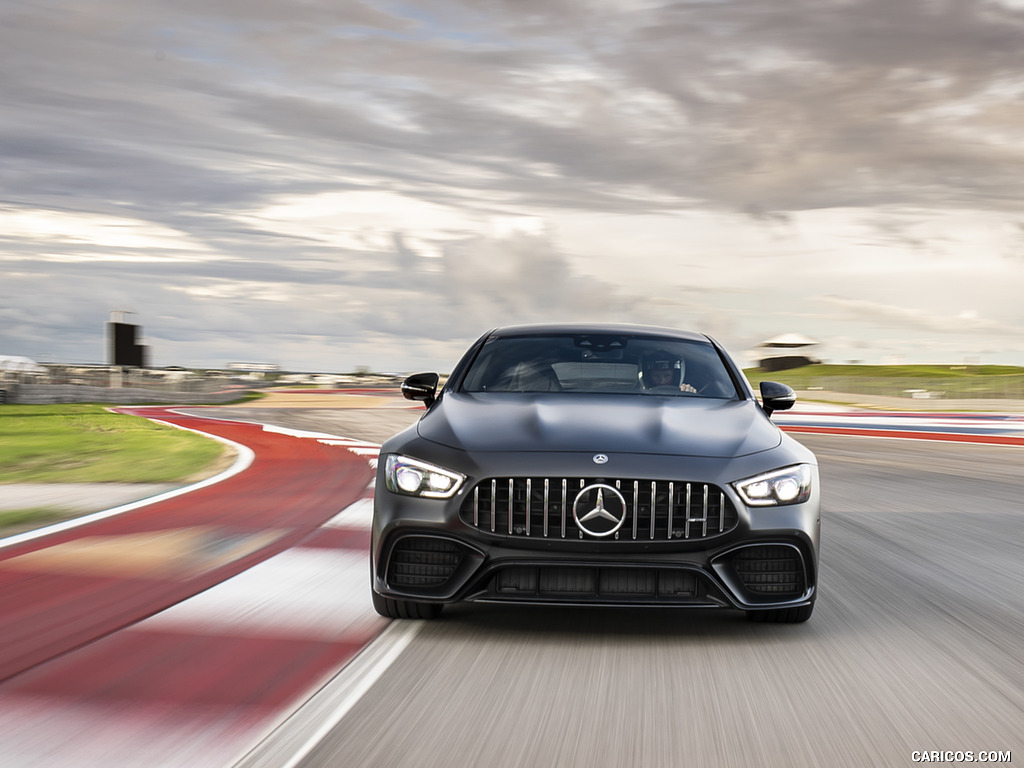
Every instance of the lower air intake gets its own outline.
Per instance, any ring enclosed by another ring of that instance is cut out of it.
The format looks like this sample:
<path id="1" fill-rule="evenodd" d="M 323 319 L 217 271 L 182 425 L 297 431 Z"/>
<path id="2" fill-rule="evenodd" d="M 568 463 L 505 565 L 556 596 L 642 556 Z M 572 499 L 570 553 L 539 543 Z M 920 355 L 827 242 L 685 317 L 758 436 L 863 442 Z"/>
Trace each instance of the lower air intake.
<path id="1" fill-rule="evenodd" d="M 637 601 L 659 603 L 705 603 L 707 594 L 703 578 L 692 572 L 680 569 L 619 567 L 561 566 L 509 566 L 498 571 L 489 582 L 488 594 L 491 599 L 526 600 L 613 603 L 619 602 L 629 604 Z"/>
<path id="2" fill-rule="evenodd" d="M 387 578 L 388 584 L 395 588 L 425 589 L 442 586 L 452 577 L 462 560 L 462 550 L 452 542 L 434 537 L 416 536 L 406 536 L 396 543 L 389 558 Z"/>
<path id="3" fill-rule="evenodd" d="M 743 548 L 732 557 L 732 565 L 737 577 L 747 591 L 756 595 L 781 599 L 801 596 L 806 588 L 803 562 L 798 551 L 794 547 L 783 545 L 765 545 Z"/>

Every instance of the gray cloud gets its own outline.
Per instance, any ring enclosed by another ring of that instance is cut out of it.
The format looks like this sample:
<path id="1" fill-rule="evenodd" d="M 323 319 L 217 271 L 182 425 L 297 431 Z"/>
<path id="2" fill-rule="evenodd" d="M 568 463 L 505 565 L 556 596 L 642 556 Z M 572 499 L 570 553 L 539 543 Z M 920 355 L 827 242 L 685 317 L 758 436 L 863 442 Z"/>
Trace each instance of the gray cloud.
<path id="1" fill-rule="evenodd" d="M 1008 326 L 1001 322 L 980 316 L 974 312 L 962 312 L 958 314 L 935 314 L 918 309 L 832 295 L 818 298 L 819 302 L 829 305 L 843 312 L 849 319 L 880 324 L 884 327 L 903 327 L 945 334 L 949 333 L 1007 336 L 1015 339 L 1024 336 L 1024 327 Z"/>
<path id="2" fill-rule="evenodd" d="M 1019 227 L 1024 11 L 986 0 L 755 0 L 652 2 L 641 0 L 447 0 L 407 7 L 384 2 L 194 0 L 140 4 L 126 0 L 57 1 L 47 4 L 9 3 L 0 12 L 0 44 L 6 56 L 0 83 L 0 215 L 24 213 L 37 231 L 0 232 L 0 352 L 96 360 L 104 354 L 96 335 L 111 309 L 135 308 L 144 327 L 166 347 L 156 359 L 220 364 L 223 357 L 269 357 L 294 367 L 401 366 L 414 338 L 421 361 L 455 349 L 489 325 L 522 320 L 592 318 L 709 326 L 735 344 L 757 341 L 768 324 L 786 331 L 797 316 L 828 333 L 871 336 L 877 326 L 992 340 L 993 348 L 1019 353 L 1003 341 L 1024 319 L 1008 300 L 990 301 L 991 321 L 946 321 L 913 294 L 897 306 L 879 275 L 857 284 L 864 296 L 814 302 L 851 258 L 849 247 L 887 248 L 916 257 L 960 249 L 965 271 L 972 262 L 971 243 L 933 227 L 952 211 L 969 211 Z M 350 192 L 383 193 L 436 208 L 362 226 L 343 201 L 313 229 L 268 220 L 266 210 L 287 200 Z M 733 214 L 773 248 L 734 247 L 726 229 L 708 254 L 687 216 Z M 625 259 L 600 239 L 559 232 L 560 218 L 585 214 L 596 228 L 613 219 L 632 235 Z M 858 231 L 821 235 L 801 252 L 801 236 L 817 211 L 849 210 Z M 163 234 L 142 247 L 104 238 L 127 221 Z M 682 262 L 662 241 L 654 254 L 647 235 L 653 217 L 691 250 Z M 548 229 L 496 234 L 488 222 L 510 218 L 545 219 Z M 103 218 L 104 237 L 42 231 L 42 226 L 80 226 L 89 215 Z M 1005 236 L 1004 262 L 1021 264 L 1018 233 Z M 636 275 L 664 271 L 653 297 Z M 994 273 L 989 283 L 997 294 L 1008 276 Z M 787 270 L 764 268 L 769 259 L 793 265 Z M 451 212 L 444 226 L 430 219 Z"/>

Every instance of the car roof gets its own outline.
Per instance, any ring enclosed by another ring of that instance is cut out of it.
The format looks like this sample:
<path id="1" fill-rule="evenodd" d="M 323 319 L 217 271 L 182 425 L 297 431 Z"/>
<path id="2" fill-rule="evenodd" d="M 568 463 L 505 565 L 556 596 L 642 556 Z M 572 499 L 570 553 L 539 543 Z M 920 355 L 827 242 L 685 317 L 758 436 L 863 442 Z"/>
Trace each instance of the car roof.
<path id="1" fill-rule="evenodd" d="M 487 338 L 525 336 L 552 334 L 616 334 L 674 338 L 682 340 L 708 342 L 710 337 L 698 332 L 657 326 L 618 323 L 546 323 L 513 325 L 496 328 L 486 334 Z"/>

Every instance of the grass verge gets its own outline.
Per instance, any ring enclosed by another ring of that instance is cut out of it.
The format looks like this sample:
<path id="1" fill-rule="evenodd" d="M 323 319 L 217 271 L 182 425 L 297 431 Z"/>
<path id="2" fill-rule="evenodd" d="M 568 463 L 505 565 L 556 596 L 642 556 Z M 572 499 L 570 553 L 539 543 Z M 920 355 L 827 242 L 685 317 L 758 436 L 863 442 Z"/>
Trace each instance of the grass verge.
<path id="1" fill-rule="evenodd" d="M 1013 366 L 939 366 L 917 365 L 894 366 L 842 365 L 822 364 L 771 372 L 760 369 L 748 369 L 743 371 L 755 389 L 761 380 L 781 381 L 798 390 L 819 390 L 857 394 L 866 394 L 908 398 L 915 391 L 932 393 L 933 397 L 948 399 L 1024 399 L 1024 368 Z"/>
<path id="2" fill-rule="evenodd" d="M 221 460 L 228 449 L 220 443 L 193 433 L 154 423 L 141 417 L 112 413 L 103 406 L 92 404 L 65 404 L 61 405 L 0 405 L 0 483 L 64 483 L 97 482 L 148 483 L 185 482 L 196 477 Z"/>
<path id="3" fill-rule="evenodd" d="M 23 509 L 5 510 L 0 510 L 0 533 L 7 533 L 13 530 L 19 530 L 25 528 L 33 528 L 52 523 L 56 523 L 66 519 L 79 516 L 63 508 L 51 507 L 32 507 Z"/>

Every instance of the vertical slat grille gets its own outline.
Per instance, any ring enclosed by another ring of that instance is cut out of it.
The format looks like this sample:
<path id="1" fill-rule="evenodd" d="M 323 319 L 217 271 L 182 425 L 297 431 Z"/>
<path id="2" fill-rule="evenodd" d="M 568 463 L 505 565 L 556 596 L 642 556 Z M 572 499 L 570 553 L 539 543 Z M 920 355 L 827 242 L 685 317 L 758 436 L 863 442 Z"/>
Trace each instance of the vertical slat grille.
<path id="1" fill-rule="evenodd" d="M 654 540 L 656 536 L 656 523 L 657 515 L 653 512 L 656 510 L 657 488 L 657 483 L 653 480 L 650 484 L 650 505 L 649 510 L 650 532 L 650 539 Z"/>
<path id="2" fill-rule="evenodd" d="M 638 536 L 639 516 L 639 481 L 634 481 L 632 485 L 633 490 L 631 510 L 632 508 L 633 528 L 632 535 L 633 540 L 636 540 Z"/>
<path id="3" fill-rule="evenodd" d="M 582 489 L 598 484 L 615 489 L 623 498 L 625 519 L 613 540 L 685 541 L 702 539 L 729 531 L 737 524 L 737 514 L 725 492 L 713 485 L 690 482 L 592 478 L 532 477 L 528 478 L 489 478 L 475 487 L 461 510 L 464 522 L 478 529 L 504 536 L 540 536 L 548 538 L 576 540 L 593 537 L 579 529 L 573 518 L 573 504 Z"/>
<path id="4" fill-rule="evenodd" d="M 567 482 L 564 478 L 562 481 L 562 492 L 561 515 L 561 537 L 565 539 L 567 523 L 567 501 L 568 497 L 567 490 Z"/>
<path id="5" fill-rule="evenodd" d="M 514 511 L 513 507 L 514 501 L 514 481 L 509 478 L 508 485 L 508 493 L 507 508 L 506 512 L 507 516 L 508 534 L 512 536 L 513 530 Z"/>
<path id="6" fill-rule="evenodd" d="M 532 528 L 531 521 L 530 501 L 532 498 L 532 479 L 527 479 L 526 486 L 526 501 L 527 505 L 526 516 L 526 535 L 530 537 Z"/>
<path id="7" fill-rule="evenodd" d="M 548 535 L 549 509 L 549 485 L 550 481 L 548 479 L 544 479 L 543 492 L 543 534 L 546 538 Z M 529 511 L 532 515 L 532 510 Z"/>
<path id="8" fill-rule="evenodd" d="M 497 511 L 496 507 L 497 501 L 497 480 L 491 480 L 490 499 L 490 511 L 491 531 L 495 533 L 496 527 L 496 517 Z"/>

